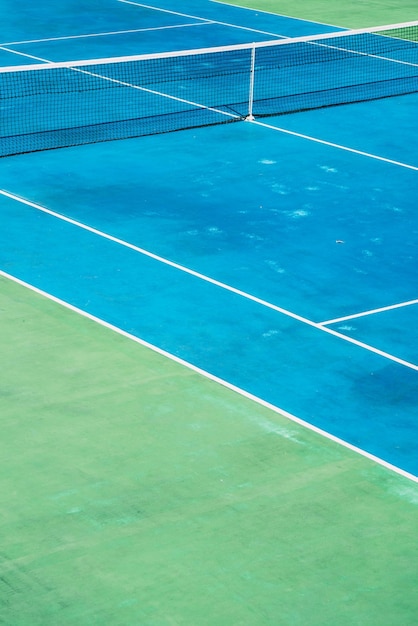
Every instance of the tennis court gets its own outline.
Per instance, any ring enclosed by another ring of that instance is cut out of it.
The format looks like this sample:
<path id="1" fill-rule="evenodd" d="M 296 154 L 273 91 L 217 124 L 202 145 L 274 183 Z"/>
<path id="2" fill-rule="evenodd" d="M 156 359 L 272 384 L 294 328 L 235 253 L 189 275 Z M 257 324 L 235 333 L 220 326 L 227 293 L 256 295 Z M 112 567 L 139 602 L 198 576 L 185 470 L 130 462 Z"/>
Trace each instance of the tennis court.
<path id="1" fill-rule="evenodd" d="M 407 3 L 396 21 L 409 25 L 387 31 L 389 9 L 351 22 L 337 10 L 291 15 L 288 2 L 253 3 L 254 10 L 208 0 L 108 1 L 92 6 L 70 1 L 57 5 L 44 1 L 17 14 L 0 2 L 5 17 L 0 44 L 1 109 L 0 231 L 0 333 L 4 366 L 1 399 L 3 422 L 1 601 L 4 624 L 377 625 L 416 624 L 418 464 L 417 425 L 417 213 L 418 169 L 416 112 L 418 103 L 417 17 Z M 144 118 L 132 122 L 139 101 Z M 346 32 L 374 24 L 372 31 Z"/>

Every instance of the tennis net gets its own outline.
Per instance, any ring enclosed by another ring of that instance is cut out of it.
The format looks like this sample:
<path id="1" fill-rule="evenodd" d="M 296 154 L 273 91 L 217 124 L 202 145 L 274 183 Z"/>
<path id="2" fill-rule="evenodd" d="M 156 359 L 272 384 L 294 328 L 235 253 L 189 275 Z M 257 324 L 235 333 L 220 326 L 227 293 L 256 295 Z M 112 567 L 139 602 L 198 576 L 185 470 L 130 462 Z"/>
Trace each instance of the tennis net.
<path id="1" fill-rule="evenodd" d="M 8 67 L 0 68 L 0 156 L 159 133 L 274 115 L 418 92 L 418 21 L 375 28 L 336 32 L 308 37 L 284 39 L 244 45 L 238 45 L 149 55 Z"/>

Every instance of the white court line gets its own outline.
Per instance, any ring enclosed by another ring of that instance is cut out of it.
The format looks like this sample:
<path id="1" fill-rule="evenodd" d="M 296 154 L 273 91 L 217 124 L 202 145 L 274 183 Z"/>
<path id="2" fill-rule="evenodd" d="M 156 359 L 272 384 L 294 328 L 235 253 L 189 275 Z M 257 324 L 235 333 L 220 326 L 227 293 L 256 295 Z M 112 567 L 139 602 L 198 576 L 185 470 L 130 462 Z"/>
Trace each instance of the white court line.
<path id="1" fill-rule="evenodd" d="M 207 18 L 203 18 L 199 16 L 191 15 L 184 13 L 180 12 L 153 6 L 131 0 L 116 0 L 119 2 L 127 4 L 157 11 L 174 15 L 188 18 L 201 20 L 207 22 L 213 20 L 208 20 Z"/>
<path id="2" fill-rule="evenodd" d="M 101 319 L 22 280 L 0 269 L 0 276 L 12 281 L 88 319 L 161 355 L 205 377 L 274 412 L 321 436 L 358 454 L 401 476 L 418 483 L 418 476 L 404 470 L 321 429 L 268 402 L 176 356 L 128 332 Z"/>
<path id="3" fill-rule="evenodd" d="M 211 25 L 211 22 L 201 22 L 181 24 L 169 26 L 154 27 L 116 31 L 86 34 L 67 36 L 54 37 L 48 38 L 7 42 L 0 43 L 0 46 L 22 45 L 25 44 L 40 43 L 87 38 L 102 37 L 118 35 L 138 33 L 152 31 L 169 30 L 179 28 Z"/>
<path id="4" fill-rule="evenodd" d="M 80 228 L 112 242 L 132 250 L 166 265 L 213 285 L 265 307 L 273 310 L 309 326 L 338 338 L 346 342 L 367 350 L 379 356 L 414 370 L 418 372 L 418 366 L 344 334 L 312 321 L 306 318 L 255 296 L 172 261 L 92 227 L 53 211 L 33 202 L 22 198 L 4 190 L 0 190 L 0 195 L 4 196 Z"/>
<path id="5" fill-rule="evenodd" d="M 294 21 L 298 21 L 306 23 L 312 23 L 317 24 L 323 26 L 332 27 L 339 31 L 346 30 L 346 28 L 343 28 L 334 24 L 331 24 L 310 19 L 299 18 L 271 11 L 260 9 L 259 8 L 255 9 L 253 8 L 234 5 L 226 1 L 220 0 L 210 0 L 211 2 L 236 9 L 245 10 L 250 11 L 254 13 L 260 13 L 269 15 L 277 18 L 278 17 L 283 18 Z"/>
<path id="6" fill-rule="evenodd" d="M 53 62 L 30 54 L 15 50 L 9 49 L 3 46 L 0 46 L 0 50 L 4 50 L 5 51 L 16 55 L 21 56 L 46 63 L 47 64 L 53 64 Z"/>
<path id="7" fill-rule="evenodd" d="M 370 153 L 338 144 L 289 130 L 259 121 L 256 119 L 246 119 L 247 122 L 270 129 L 275 131 L 294 136 L 311 141 L 335 148 L 359 155 L 388 163 L 394 165 L 413 170 L 418 172 L 418 166 L 415 166 Z"/>
<path id="8" fill-rule="evenodd" d="M 116 0 L 119 2 L 166 13 L 183 17 L 200 20 L 213 24 L 225 26 L 241 30 L 244 30 L 259 34 L 261 34 L 283 39 L 289 38 L 277 33 L 272 33 L 268 31 L 265 31 L 252 28 L 229 23 L 215 20 L 208 20 L 208 19 L 171 10 L 148 5 L 133 1 L 134 0 Z"/>
<path id="9" fill-rule="evenodd" d="M 408 306 L 418 304 L 418 299 L 408 301 L 375 309 L 354 314 L 342 317 L 321 322 L 318 324 L 325 325 L 329 325 L 361 317 L 379 313 L 405 307 Z"/>

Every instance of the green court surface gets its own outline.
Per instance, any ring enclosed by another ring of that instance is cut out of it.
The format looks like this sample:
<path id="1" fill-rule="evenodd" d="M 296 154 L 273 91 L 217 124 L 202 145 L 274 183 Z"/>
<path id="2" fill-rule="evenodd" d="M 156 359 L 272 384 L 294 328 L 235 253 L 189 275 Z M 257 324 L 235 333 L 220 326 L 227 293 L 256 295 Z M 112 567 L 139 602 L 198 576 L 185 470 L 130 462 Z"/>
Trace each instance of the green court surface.
<path id="1" fill-rule="evenodd" d="M 0 408 L 2 420 L 0 489 L 1 507 L 0 623 L 10 626 L 104 625 L 169 626 L 361 626 L 415 626 L 418 614 L 417 565 L 418 485 L 157 353 L 105 327 L 2 277 L 0 281 L 0 335 L 2 362 Z"/>
<path id="2" fill-rule="evenodd" d="M 267 11 L 301 19 L 315 21 L 350 28 L 360 28 L 416 20 L 418 15 L 418 6 L 416 0 L 326 0 L 229 0 L 225 3 L 234 5 Z"/>

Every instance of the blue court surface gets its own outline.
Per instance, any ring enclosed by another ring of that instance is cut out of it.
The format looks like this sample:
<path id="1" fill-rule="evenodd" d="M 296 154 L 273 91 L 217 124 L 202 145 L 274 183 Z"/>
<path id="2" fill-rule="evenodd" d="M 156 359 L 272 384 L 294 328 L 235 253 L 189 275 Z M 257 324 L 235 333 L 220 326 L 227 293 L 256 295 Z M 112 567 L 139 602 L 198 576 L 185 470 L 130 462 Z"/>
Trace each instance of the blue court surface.
<path id="1" fill-rule="evenodd" d="M 399 97 L 175 133 L 15 156 L 3 160 L 0 175 L 0 270 L 129 333 L 287 413 L 407 473 L 418 475 L 418 335 L 417 247 L 418 215 L 417 94 Z M 27 8 L 27 19 L 16 19 L 11 11 L 2 26 L 1 65 L 106 57 L 249 42 L 338 30 L 333 27 L 202 1 L 155 0 L 153 5 L 105 0 L 93 8 L 80 5 L 79 19 L 69 18 L 73 2 L 53 7 L 54 21 L 46 16 L 47 1 Z"/>
<path id="2" fill-rule="evenodd" d="M 30 63 L 35 60 L 59 61 L 118 56 L 199 48 L 214 46 L 247 43 L 285 37 L 301 36 L 340 30 L 336 27 L 232 7 L 207 0 L 192 1 L 179 3 L 174 0 L 145 3 L 123 0 L 104 0 L 93 5 L 79 2 L 65 2 L 58 5 L 50 0 L 43 0 L 33 5 L 29 3 L 18 11 L 3 8 L 2 37 L 0 44 L 0 65 Z M 0 6 L 10 3 L 3 0 Z"/>

